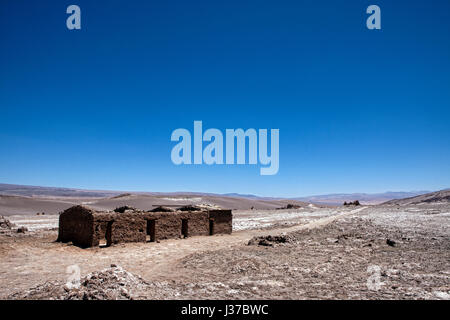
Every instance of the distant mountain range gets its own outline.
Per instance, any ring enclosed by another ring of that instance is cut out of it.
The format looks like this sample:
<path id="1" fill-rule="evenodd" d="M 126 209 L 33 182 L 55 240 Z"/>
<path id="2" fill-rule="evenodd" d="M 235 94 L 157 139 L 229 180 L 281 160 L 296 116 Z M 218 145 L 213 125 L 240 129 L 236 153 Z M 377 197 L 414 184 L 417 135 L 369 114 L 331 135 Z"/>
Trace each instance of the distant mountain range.
<path id="1" fill-rule="evenodd" d="M 290 198 L 268 197 L 263 197 L 251 194 L 228 193 L 224 194 L 219 194 L 199 192 L 132 192 L 133 194 L 148 195 L 188 195 L 193 196 L 197 195 L 208 196 L 217 196 L 271 201 L 272 200 L 293 200 L 318 204 L 335 205 L 340 205 L 346 202 L 358 200 L 363 204 L 377 204 L 392 200 L 398 199 L 409 198 L 429 193 L 431 191 L 414 191 L 410 192 L 390 192 L 370 194 L 364 193 L 355 193 L 316 195 L 312 196 Z M 0 184 L 0 195 L 9 195 L 31 197 L 86 198 L 101 198 L 118 196 L 125 193 L 129 193 L 131 191 L 115 191 L 93 190 L 87 190 L 71 188 L 45 187 L 7 184 Z"/>
<path id="2" fill-rule="evenodd" d="M 379 204 L 390 200 L 408 198 L 429 193 L 431 191 L 423 191 L 401 192 L 389 192 L 371 194 L 363 193 L 335 194 L 319 195 L 306 197 L 302 197 L 294 198 L 295 200 L 314 203 L 320 204 L 337 205 L 352 201 L 357 200 L 362 204 Z"/>
<path id="3" fill-rule="evenodd" d="M 438 191 L 412 197 L 401 199 L 396 199 L 388 201 L 383 204 L 392 205 L 390 204 L 397 205 L 407 205 L 423 203 L 448 202 L 450 202 L 450 189 L 446 189 L 444 190 Z"/>
<path id="4" fill-rule="evenodd" d="M 86 190 L 70 188 L 52 187 L 30 186 L 25 185 L 3 184 L 0 183 L 0 194 L 3 195 L 26 196 L 29 197 L 81 197 L 79 198 L 88 197 L 96 198 L 101 197 L 108 197 L 118 195 L 124 192 L 116 191 L 100 191 Z"/>
<path id="5" fill-rule="evenodd" d="M 445 190 L 429 193 L 425 191 L 409 192 L 389 192 L 374 194 L 359 193 L 318 195 L 309 197 L 285 198 L 260 197 L 255 195 L 234 193 L 220 194 L 193 192 L 140 192 L 89 190 L 66 188 L 47 187 L 0 184 L 0 215 L 12 215 L 35 214 L 40 211 L 49 214 L 55 214 L 76 204 L 84 204 L 99 210 L 110 210 L 120 206 L 130 205 L 143 210 L 147 210 L 159 205 L 176 206 L 191 204 L 195 205 L 204 203 L 232 209 L 275 209 L 285 207 L 290 203 L 300 207 L 306 207 L 313 203 L 318 206 L 341 205 L 345 202 L 359 200 L 361 204 L 377 204 L 384 203 L 391 205 L 414 204 L 428 202 L 450 202 L 450 190 Z"/>

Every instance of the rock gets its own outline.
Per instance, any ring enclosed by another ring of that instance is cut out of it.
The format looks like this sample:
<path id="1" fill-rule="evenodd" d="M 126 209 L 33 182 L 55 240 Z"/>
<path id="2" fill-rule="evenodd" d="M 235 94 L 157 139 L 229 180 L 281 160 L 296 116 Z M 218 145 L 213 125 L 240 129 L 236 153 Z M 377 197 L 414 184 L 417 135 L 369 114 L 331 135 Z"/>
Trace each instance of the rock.
<path id="1" fill-rule="evenodd" d="M 22 226 L 21 228 L 20 226 L 17 230 L 17 233 L 24 233 L 28 231 L 28 229 L 27 228 Z"/>
<path id="2" fill-rule="evenodd" d="M 9 220 L 2 216 L 0 216 L 0 228 L 5 229 L 11 230 L 11 229 L 15 227 L 15 224 L 11 223 Z"/>
<path id="3" fill-rule="evenodd" d="M 394 247 L 396 246 L 396 242 L 392 240 L 388 239 L 386 241 L 387 246 L 388 245 Z"/>

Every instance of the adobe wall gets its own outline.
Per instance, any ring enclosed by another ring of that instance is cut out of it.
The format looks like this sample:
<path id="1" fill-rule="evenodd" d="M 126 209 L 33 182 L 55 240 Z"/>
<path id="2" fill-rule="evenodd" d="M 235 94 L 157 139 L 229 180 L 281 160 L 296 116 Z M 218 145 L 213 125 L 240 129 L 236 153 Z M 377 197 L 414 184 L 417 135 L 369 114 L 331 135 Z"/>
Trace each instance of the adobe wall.
<path id="1" fill-rule="evenodd" d="M 98 246 L 101 240 L 105 239 L 108 223 L 111 223 L 111 244 L 114 244 L 126 242 L 146 242 L 146 221 L 141 213 L 138 212 L 134 213 L 111 213 L 95 213 L 94 216 L 93 241 L 92 246 Z"/>
<path id="2" fill-rule="evenodd" d="M 148 213 L 148 219 L 156 219 L 155 230 L 156 228 L 156 239 L 162 239 L 178 238 L 182 237 L 182 220 L 185 219 L 188 221 L 188 236 L 194 236 L 209 235 L 208 212 L 204 211 L 193 211 L 191 212 L 168 212 Z"/>
<path id="3" fill-rule="evenodd" d="M 213 234 L 231 234 L 232 232 L 232 211 L 230 210 L 212 210 L 210 211 L 209 212 L 209 218 L 213 220 L 214 222 L 214 230 Z"/>
<path id="4" fill-rule="evenodd" d="M 187 236 L 205 236 L 210 234 L 210 220 L 214 221 L 214 230 L 213 234 L 230 234 L 232 231 L 232 217 L 231 210 L 191 211 L 159 212 L 127 211 L 122 213 L 112 212 L 98 212 L 82 206 L 75 206 L 64 211 L 60 216 L 59 234 L 58 240 L 64 242 L 72 241 L 76 245 L 83 247 L 97 246 L 106 239 L 108 245 L 129 242 L 147 242 L 147 221 L 151 220 L 155 220 L 155 240 L 159 240 L 179 238 L 183 237 L 182 232 L 182 221 L 187 220 Z"/>
<path id="5" fill-rule="evenodd" d="M 92 215 L 93 211 L 85 207 L 81 206 L 75 206 L 66 210 L 60 214 L 59 219 L 59 226 L 58 237 L 57 241 L 66 242 L 72 242 L 76 245 L 82 247 L 88 247 L 92 246 L 93 235 L 92 231 L 93 227 L 93 217 Z"/>
<path id="6" fill-rule="evenodd" d="M 180 219 L 188 219 L 189 231 L 187 236 L 202 236 L 209 235 L 209 215 L 207 211 L 200 211 L 186 212 L 180 212 Z"/>
<path id="7" fill-rule="evenodd" d="M 111 240 L 112 244 L 124 242 L 145 242 L 147 234 L 147 220 L 155 220 L 155 235 L 157 240 L 180 238 L 182 237 L 182 219 L 188 220 L 188 236 L 209 235 L 208 212 L 194 212 L 135 212 L 113 213 L 94 213 L 94 227 L 93 246 L 99 245 L 99 242 L 105 238 L 108 222 L 112 221 L 111 230 Z"/>

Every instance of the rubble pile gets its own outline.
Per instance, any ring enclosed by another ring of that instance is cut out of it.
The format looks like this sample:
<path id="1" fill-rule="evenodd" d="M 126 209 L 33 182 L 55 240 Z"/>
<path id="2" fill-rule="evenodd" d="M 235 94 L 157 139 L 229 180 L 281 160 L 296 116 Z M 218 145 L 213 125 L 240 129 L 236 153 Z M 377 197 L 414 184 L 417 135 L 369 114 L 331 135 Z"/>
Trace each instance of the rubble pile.
<path id="1" fill-rule="evenodd" d="M 253 238 L 249 240 L 248 245 L 253 245 L 270 246 L 274 246 L 274 244 L 287 243 L 292 241 L 291 237 L 287 235 L 283 235 L 277 236 L 267 235 L 269 236 L 265 236 L 253 237 Z"/>
<path id="2" fill-rule="evenodd" d="M 136 210 L 136 208 L 129 206 L 121 206 L 123 207 L 119 207 L 115 209 L 114 208 L 114 212 L 121 213 L 125 213 L 127 211 L 132 211 Z"/>
<path id="3" fill-rule="evenodd" d="M 93 272 L 82 278 L 79 283 L 71 282 L 65 284 L 57 282 L 48 282 L 23 292 L 14 294 L 9 297 L 12 299 L 33 300 L 38 299 L 61 300 L 132 300 L 140 297 L 139 292 L 143 292 L 148 286 L 148 283 L 140 277 L 132 274 L 121 267 L 112 264 L 111 267 L 95 272 Z"/>

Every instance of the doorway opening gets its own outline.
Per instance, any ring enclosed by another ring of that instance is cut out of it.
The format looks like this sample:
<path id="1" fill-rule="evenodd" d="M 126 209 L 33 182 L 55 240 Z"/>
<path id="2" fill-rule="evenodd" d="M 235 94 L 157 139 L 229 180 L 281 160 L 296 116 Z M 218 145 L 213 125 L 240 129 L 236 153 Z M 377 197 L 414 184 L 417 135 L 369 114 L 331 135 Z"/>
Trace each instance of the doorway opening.
<path id="1" fill-rule="evenodd" d="M 182 236 L 183 238 L 187 238 L 188 236 L 188 219 L 182 219 L 182 225 L 181 229 L 183 230 L 181 230 Z"/>
<path id="2" fill-rule="evenodd" d="M 112 245 L 112 227 L 113 221 L 108 221 L 106 227 L 105 234 L 104 238 L 99 241 L 99 246 L 102 247 L 108 247 Z"/>
<path id="3" fill-rule="evenodd" d="M 211 219 L 209 221 L 209 235 L 213 235 L 214 233 L 214 221 L 215 220 Z"/>
<path id="4" fill-rule="evenodd" d="M 147 230 L 146 234 L 147 234 L 146 238 L 147 242 L 155 242 L 156 240 L 156 236 L 155 232 L 156 222 L 155 220 L 147 220 Z"/>

